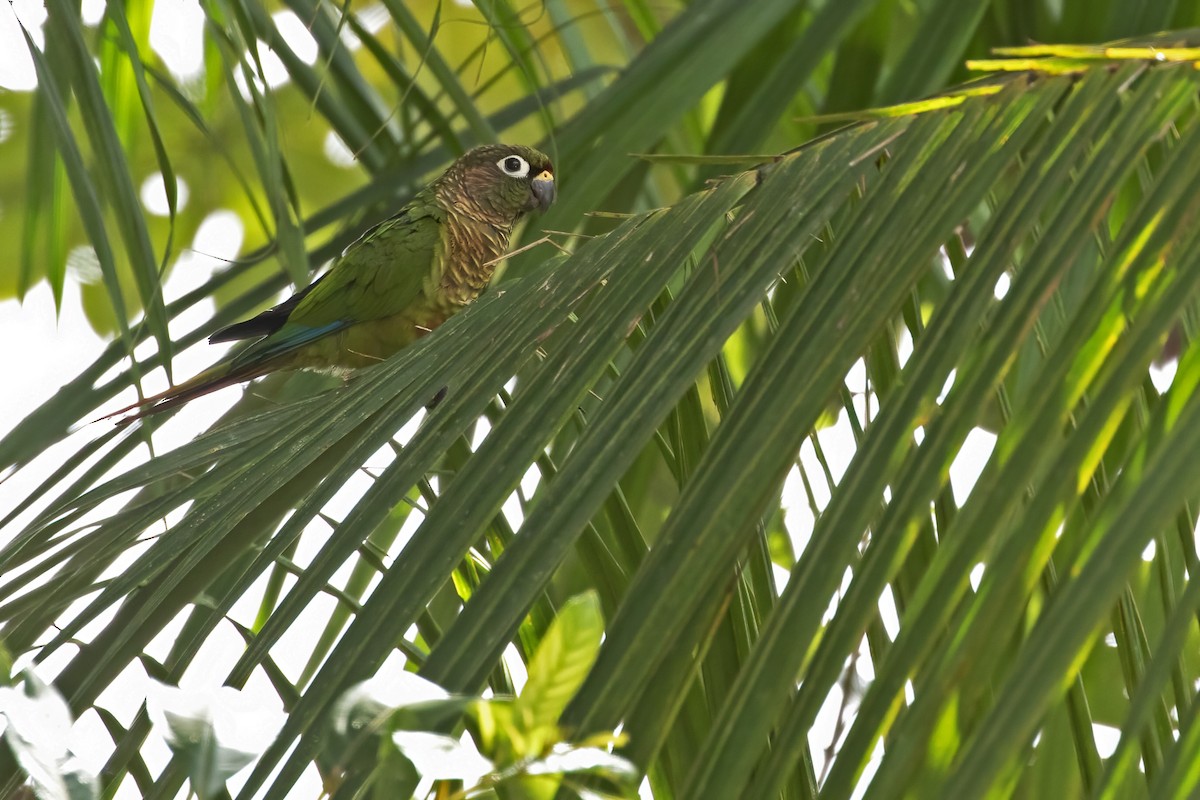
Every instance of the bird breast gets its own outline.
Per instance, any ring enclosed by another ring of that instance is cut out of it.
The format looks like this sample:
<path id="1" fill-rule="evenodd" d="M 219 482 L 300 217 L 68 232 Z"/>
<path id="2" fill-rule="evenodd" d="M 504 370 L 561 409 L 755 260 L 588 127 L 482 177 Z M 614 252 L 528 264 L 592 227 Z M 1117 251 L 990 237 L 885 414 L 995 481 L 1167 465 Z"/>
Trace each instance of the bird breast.
<path id="1" fill-rule="evenodd" d="M 466 217 L 456 215 L 449 218 L 446 228 L 446 265 L 442 276 L 441 287 L 446 299 L 455 304 L 462 305 L 472 302 L 481 294 L 491 280 L 499 260 L 507 250 L 510 228 L 501 228 Z"/>

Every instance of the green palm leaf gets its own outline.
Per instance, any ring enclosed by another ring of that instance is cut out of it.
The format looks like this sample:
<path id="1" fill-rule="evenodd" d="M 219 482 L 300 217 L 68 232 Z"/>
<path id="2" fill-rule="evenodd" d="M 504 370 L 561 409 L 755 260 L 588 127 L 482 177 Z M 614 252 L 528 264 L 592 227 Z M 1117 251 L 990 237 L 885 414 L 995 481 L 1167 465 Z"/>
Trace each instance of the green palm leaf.
<path id="1" fill-rule="evenodd" d="M 577 16 L 557 1 L 542 16 L 503 2 L 464 18 L 437 4 L 387 4 L 374 11 L 289 3 L 310 26 L 318 57 L 306 62 L 263 6 L 240 2 L 207 4 L 208 82 L 183 86 L 145 54 L 143 25 L 115 24 L 103 41 L 69 13 L 49 43 L 71 57 L 56 63 L 34 45 L 40 126 L 49 127 L 81 217 L 78 232 L 51 219 L 58 190 L 44 185 L 32 204 L 13 286 L 25 286 L 38 252 L 64 252 L 79 234 L 98 252 L 115 340 L 93 365 L 0 440 L 0 465 L 34 488 L 0 507 L 0 618 L 5 646 L 48 674 L 76 717 L 94 708 L 112 738 L 102 782 L 111 791 L 129 774 L 144 797 L 173 797 L 189 778 L 187 753 L 152 763 L 146 707 L 111 693 L 137 669 L 167 684 L 199 672 L 234 687 L 269 686 L 288 714 L 278 734 L 230 788 L 237 797 L 290 797 L 317 766 L 335 798 L 416 778 L 366 747 L 367 766 L 329 762 L 329 718 L 340 697 L 396 658 L 452 693 L 513 695 L 562 602 L 594 589 L 607 628 L 591 669 L 550 676 L 544 650 L 534 686 L 580 686 L 538 724 L 581 743 L 617 741 L 656 797 L 1189 796 L 1195 792 L 1196 544 L 1199 355 L 1190 346 L 1200 289 L 1196 33 L 1186 31 L 1102 46 L 1012 47 L 1084 23 L 1076 3 L 1024 15 L 1012 4 L 825 3 L 701 1 L 667 17 L 638 1 Z M 276 375 L 247 392 L 220 421 L 171 447 L 164 435 L 196 418 L 189 408 L 123 429 L 76 425 L 115 405 L 117 394 L 326 261 L 468 143 L 496 136 L 548 141 L 562 177 L 562 203 L 525 233 L 535 242 L 481 300 L 412 347 L 343 384 Z M 247 257 L 174 300 L 158 269 L 209 211 L 229 205 L 248 222 Z M 1110 37 L 1194 22 L 1184 4 L 1146 4 L 1122 28 L 1114 1 Z M 145 169 L 163 174 L 169 218 L 144 216 L 132 188 Z M 357 153 L 361 176 L 308 164 L 331 135 Z M 134 115 L 103 103 L 104 64 L 123 62 Z M 236 169 L 204 186 L 180 149 L 186 140 Z M 1007 45 L 974 82 L 944 89 L 982 45 Z M 1168 337 L 1183 341 L 1169 385 L 1150 379 Z M 55 173 L 44 142 L 28 141 L 30 175 Z M 264 42 L 282 61 L 290 83 L 271 90 Z M 461 734 L 461 697 L 431 726 Z M 201 325 L 180 315 L 213 297 L 219 310 Z M 840 86 L 858 99 L 899 105 L 848 111 Z M 983 466 L 966 486 L 955 471 L 971 455 Z M 0 764 L 10 788 L 24 779 L 12 760 Z M 1115 728 L 1112 752 L 1100 742 L 1098 724 Z M 99 66 L 83 56 L 92 45 L 110 54 Z M 203 198 L 181 203 L 177 179 Z"/>

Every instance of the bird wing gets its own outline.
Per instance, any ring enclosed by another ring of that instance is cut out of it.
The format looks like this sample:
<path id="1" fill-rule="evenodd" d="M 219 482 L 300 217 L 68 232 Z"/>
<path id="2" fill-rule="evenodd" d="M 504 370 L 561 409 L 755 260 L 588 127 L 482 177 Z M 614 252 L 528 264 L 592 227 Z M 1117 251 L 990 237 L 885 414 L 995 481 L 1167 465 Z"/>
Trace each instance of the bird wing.
<path id="1" fill-rule="evenodd" d="M 209 336 L 208 343 L 213 344 L 230 341 L 268 336 L 283 326 L 294 309 L 329 273 L 325 273 L 310 284 L 281 303 L 249 319 L 235 323 L 220 329 Z"/>
<path id="2" fill-rule="evenodd" d="M 441 273 L 440 265 L 444 250 L 441 227 L 442 213 L 434 204 L 421 204 L 407 207 L 397 215 L 374 226 L 348 248 L 327 273 L 304 290 L 278 306 L 241 325 L 263 318 L 260 330 L 270 329 L 266 338 L 252 345 L 236 357 L 234 365 L 276 358 L 331 334 L 362 322 L 389 317 L 404 312 L 424 294 L 436 291 Z"/>

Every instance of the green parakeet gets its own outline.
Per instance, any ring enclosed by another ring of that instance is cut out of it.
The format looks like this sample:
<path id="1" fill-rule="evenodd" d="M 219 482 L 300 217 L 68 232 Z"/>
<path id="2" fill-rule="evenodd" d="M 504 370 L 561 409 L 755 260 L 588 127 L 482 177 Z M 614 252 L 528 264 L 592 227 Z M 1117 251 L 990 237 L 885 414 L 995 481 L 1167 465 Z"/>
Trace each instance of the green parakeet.
<path id="1" fill-rule="evenodd" d="M 371 229 L 345 250 L 324 275 L 280 304 L 252 318 L 217 331 L 209 339 L 210 343 L 262 337 L 225 361 L 168 390 L 108 415 L 113 416 L 140 407 L 139 416 L 159 412 L 213 391 L 278 370 L 304 368 L 341 373 L 378 363 L 403 348 L 476 299 L 489 283 L 498 260 L 506 253 L 512 228 L 518 220 L 533 209 L 546 210 L 555 198 L 554 170 L 549 158 L 533 148 L 515 145 L 484 145 L 468 151 L 397 213 Z"/>

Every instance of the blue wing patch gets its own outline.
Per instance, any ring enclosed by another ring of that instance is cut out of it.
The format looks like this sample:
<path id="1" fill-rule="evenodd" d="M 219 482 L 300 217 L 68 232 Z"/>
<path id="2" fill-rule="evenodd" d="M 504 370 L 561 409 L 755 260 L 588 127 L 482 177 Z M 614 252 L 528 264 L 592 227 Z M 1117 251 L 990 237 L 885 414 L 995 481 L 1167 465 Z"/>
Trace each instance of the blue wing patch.
<path id="1" fill-rule="evenodd" d="M 297 324 L 286 325 L 274 334 L 252 345 L 232 360 L 231 367 L 235 369 L 252 363 L 266 361 L 288 353 L 330 334 L 349 327 L 351 322 L 343 320 L 339 320 L 319 327 L 302 326 Z"/>

